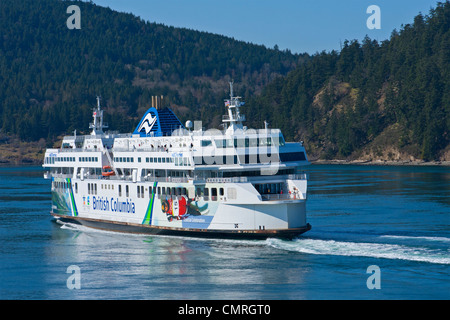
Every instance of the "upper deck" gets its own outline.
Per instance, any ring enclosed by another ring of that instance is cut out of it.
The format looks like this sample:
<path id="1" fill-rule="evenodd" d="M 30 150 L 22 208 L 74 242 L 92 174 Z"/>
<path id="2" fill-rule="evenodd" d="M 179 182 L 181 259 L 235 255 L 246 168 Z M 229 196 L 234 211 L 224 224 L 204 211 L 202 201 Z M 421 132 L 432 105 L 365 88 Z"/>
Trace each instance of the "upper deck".
<path id="1" fill-rule="evenodd" d="M 298 173 L 298 168 L 309 164 L 303 143 L 286 143 L 280 129 L 268 129 L 266 122 L 264 129 L 249 129 L 242 124 L 245 118 L 238 109 L 244 104 L 231 94 L 230 100 L 226 100 L 225 104 L 228 108 L 228 113 L 225 117 L 223 130 L 212 129 L 204 130 L 199 122 L 195 122 L 192 130 L 192 123 L 188 121 L 185 128 L 168 107 L 162 110 L 152 107 L 147 111 L 132 134 L 120 134 L 116 132 L 103 132 L 103 112 L 100 108 L 100 99 L 93 113 L 93 122 L 90 127 L 92 131 L 90 135 L 76 135 L 63 137 L 61 149 L 47 149 L 43 166 L 49 168 L 52 174 L 89 178 L 102 176 L 102 170 L 106 168 L 114 172 L 103 178 L 116 179 L 143 181 L 150 179 L 187 178 L 203 180 L 217 178 L 235 178 L 267 179 L 272 175 L 286 175 Z"/>

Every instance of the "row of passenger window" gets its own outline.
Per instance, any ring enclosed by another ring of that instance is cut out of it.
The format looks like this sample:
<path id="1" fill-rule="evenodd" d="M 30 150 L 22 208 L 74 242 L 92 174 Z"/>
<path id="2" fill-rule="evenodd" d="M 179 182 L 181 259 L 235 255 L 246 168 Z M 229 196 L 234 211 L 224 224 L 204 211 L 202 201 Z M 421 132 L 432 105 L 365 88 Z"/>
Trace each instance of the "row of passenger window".
<path id="1" fill-rule="evenodd" d="M 98 157 L 79 157 L 79 162 L 98 162 Z M 74 159 L 73 161 L 75 161 Z"/>
<path id="2" fill-rule="evenodd" d="M 76 161 L 76 157 L 45 157 L 44 162 L 44 164 L 53 164 L 56 162 L 74 162 Z M 80 162 L 98 162 L 98 157 L 79 157 L 78 160 Z"/>
<path id="3" fill-rule="evenodd" d="M 148 190 L 148 196 L 150 197 L 153 195 L 171 195 L 176 196 L 187 195 L 187 190 L 186 188 L 178 187 L 149 187 Z M 144 198 L 145 196 L 145 191 L 147 191 L 147 189 L 146 188 L 144 192 L 144 186 L 137 186 L 137 197 L 140 198 Z"/>
<path id="4" fill-rule="evenodd" d="M 61 189 L 67 189 L 69 188 L 69 184 L 67 182 L 63 181 L 52 181 L 52 188 Z"/>
<path id="5" fill-rule="evenodd" d="M 194 156 L 194 165 L 219 165 L 248 164 L 272 164 L 280 162 L 297 161 L 302 161 L 306 160 L 304 152 L 295 152 L 293 153 L 276 153 L 272 154 L 268 153 L 266 154 L 250 154 L 228 155 L 224 155 L 204 156 L 202 157 L 198 156 Z"/>
<path id="6" fill-rule="evenodd" d="M 194 164 L 198 165 L 227 164 L 243 164 L 277 162 L 281 160 L 282 162 L 293 161 L 302 161 L 306 160 L 304 152 L 295 152 L 293 153 L 281 153 L 273 156 L 269 154 L 260 155 L 258 154 L 251 154 L 239 155 L 239 163 L 237 155 L 231 156 L 219 155 L 207 157 L 194 157 Z M 185 157 L 145 157 L 147 163 L 173 163 L 177 166 L 189 166 L 190 164 L 189 158 Z M 75 162 L 76 157 L 46 157 L 44 161 L 45 164 L 54 164 L 55 162 Z M 125 163 L 134 163 L 134 157 L 114 157 L 114 162 Z M 79 157 L 79 162 L 98 162 L 98 157 Z M 141 163 L 141 157 L 138 157 L 136 162 Z"/>
<path id="7" fill-rule="evenodd" d="M 162 196 L 177 196 L 188 195 L 186 187 L 148 187 L 148 189 L 138 185 L 136 188 L 138 198 L 145 198 L 148 192 L 148 197 L 152 197 L 153 195 Z M 210 196 L 212 201 L 217 201 L 219 196 L 225 196 L 225 192 L 224 188 L 213 188 L 197 187 L 195 190 L 195 197 L 203 197 L 208 201 Z M 117 185 L 118 197 L 126 196 L 124 197 L 130 197 L 130 190 L 129 185 L 121 186 L 123 185 Z M 97 195 L 97 183 L 88 183 L 88 195 Z M 55 188 L 70 188 L 67 182 L 53 182 Z M 114 185 L 105 184 L 101 184 L 101 189 L 114 190 Z M 228 198 L 236 198 L 235 188 L 230 188 L 234 190 L 228 190 Z M 78 183 L 74 183 L 74 192 L 78 194 Z"/>
<path id="8" fill-rule="evenodd" d="M 146 157 L 145 159 L 146 163 L 174 163 L 176 167 L 177 166 L 189 166 L 190 164 L 189 158 L 185 157 Z M 123 163 L 134 163 L 134 158 L 132 157 L 114 157 L 114 162 Z M 142 162 L 141 157 L 137 157 L 137 162 L 140 163 Z"/>
<path id="9" fill-rule="evenodd" d="M 56 157 L 55 160 L 57 162 L 75 162 L 75 159 L 77 158 L 73 157 Z"/>
<path id="10" fill-rule="evenodd" d="M 230 148 L 247 147 L 270 146 L 274 145 L 275 146 L 285 146 L 285 140 L 281 134 L 277 137 L 247 137 L 243 138 L 225 139 L 218 139 L 214 140 L 217 148 Z M 211 146 L 213 141 L 209 140 L 201 140 L 201 146 L 204 147 Z"/>
<path id="11" fill-rule="evenodd" d="M 56 162 L 75 162 L 76 158 L 74 157 L 45 157 L 44 162 L 44 164 L 53 164 Z"/>

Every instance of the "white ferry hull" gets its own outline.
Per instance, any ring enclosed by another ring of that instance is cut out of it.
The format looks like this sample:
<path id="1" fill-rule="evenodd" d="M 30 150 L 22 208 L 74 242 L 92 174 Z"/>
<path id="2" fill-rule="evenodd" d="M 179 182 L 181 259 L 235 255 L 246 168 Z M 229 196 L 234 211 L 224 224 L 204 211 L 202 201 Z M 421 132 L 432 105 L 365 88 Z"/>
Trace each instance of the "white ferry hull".
<path id="1" fill-rule="evenodd" d="M 97 96 L 97 107 L 92 111 L 91 135 L 65 136 L 59 149 L 46 149 L 43 166 L 48 169 L 44 176 L 52 179 L 52 215 L 64 221 L 68 220 L 98 228 L 119 231 L 204 237 L 241 238 L 294 237 L 310 229 L 310 225 L 306 221 L 307 176 L 301 169 L 309 164 L 303 142 L 286 142 L 280 130 L 268 128 L 268 124 L 264 121 L 264 129 L 250 129 L 242 125 L 246 118 L 239 110 L 245 104 L 233 94 L 233 86 L 230 82 L 230 99 L 224 102 L 229 112 L 222 117 L 223 131 L 212 129 L 204 130 L 197 121 L 195 126 L 188 120 L 185 128 L 170 108 L 160 108 L 160 97 L 152 97 L 152 107 L 147 110 L 133 133 L 104 132 L 103 113 Z"/>
<path id="2" fill-rule="evenodd" d="M 73 221 L 90 227 L 122 232 L 203 237 L 232 238 L 260 238 L 276 237 L 291 238 L 310 230 L 310 225 L 306 223 L 305 199 L 284 199 L 269 201 L 255 200 L 248 204 L 241 203 L 222 197 L 210 198 L 191 198 L 187 195 L 170 196 L 153 193 L 157 186 L 169 188 L 190 188 L 189 184 L 147 182 L 143 183 L 125 183 L 120 181 L 98 180 L 84 181 L 65 178 L 53 178 L 52 197 L 52 215 L 64 221 Z M 96 184 L 95 194 L 88 194 L 87 183 Z M 125 193 L 118 195 L 119 184 L 123 192 L 128 185 L 128 198 Z M 138 195 L 137 190 L 143 190 L 142 194 Z"/>

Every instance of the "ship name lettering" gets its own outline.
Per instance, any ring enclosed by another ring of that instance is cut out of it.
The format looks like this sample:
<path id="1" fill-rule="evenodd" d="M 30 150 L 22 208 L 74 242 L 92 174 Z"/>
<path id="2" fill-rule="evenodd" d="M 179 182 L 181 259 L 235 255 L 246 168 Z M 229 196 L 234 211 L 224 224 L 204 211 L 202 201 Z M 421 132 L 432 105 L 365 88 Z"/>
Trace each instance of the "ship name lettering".
<path id="1" fill-rule="evenodd" d="M 111 197 L 109 201 L 108 198 L 98 197 L 92 196 L 92 206 L 93 210 L 105 211 L 120 212 L 131 213 L 135 213 L 135 203 L 129 199 L 121 200 L 118 198 Z"/>

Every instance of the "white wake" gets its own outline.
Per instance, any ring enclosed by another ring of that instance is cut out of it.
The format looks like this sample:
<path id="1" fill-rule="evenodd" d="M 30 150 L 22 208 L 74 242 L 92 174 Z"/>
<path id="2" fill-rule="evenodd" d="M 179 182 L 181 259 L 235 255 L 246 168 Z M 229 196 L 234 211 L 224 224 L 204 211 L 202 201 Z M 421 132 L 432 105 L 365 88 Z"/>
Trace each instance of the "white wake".
<path id="1" fill-rule="evenodd" d="M 322 255 L 353 256 L 392 259 L 398 259 L 402 260 L 426 262 L 440 264 L 450 264 L 450 254 L 449 250 L 438 250 L 416 246 L 410 246 L 395 244 L 360 242 L 354 242 L 313 239 L 301 238 L 291 241 L 287 241 L 271 238 L 266 240 L 266 244 L 279 249 L 309 254 Z"/>

